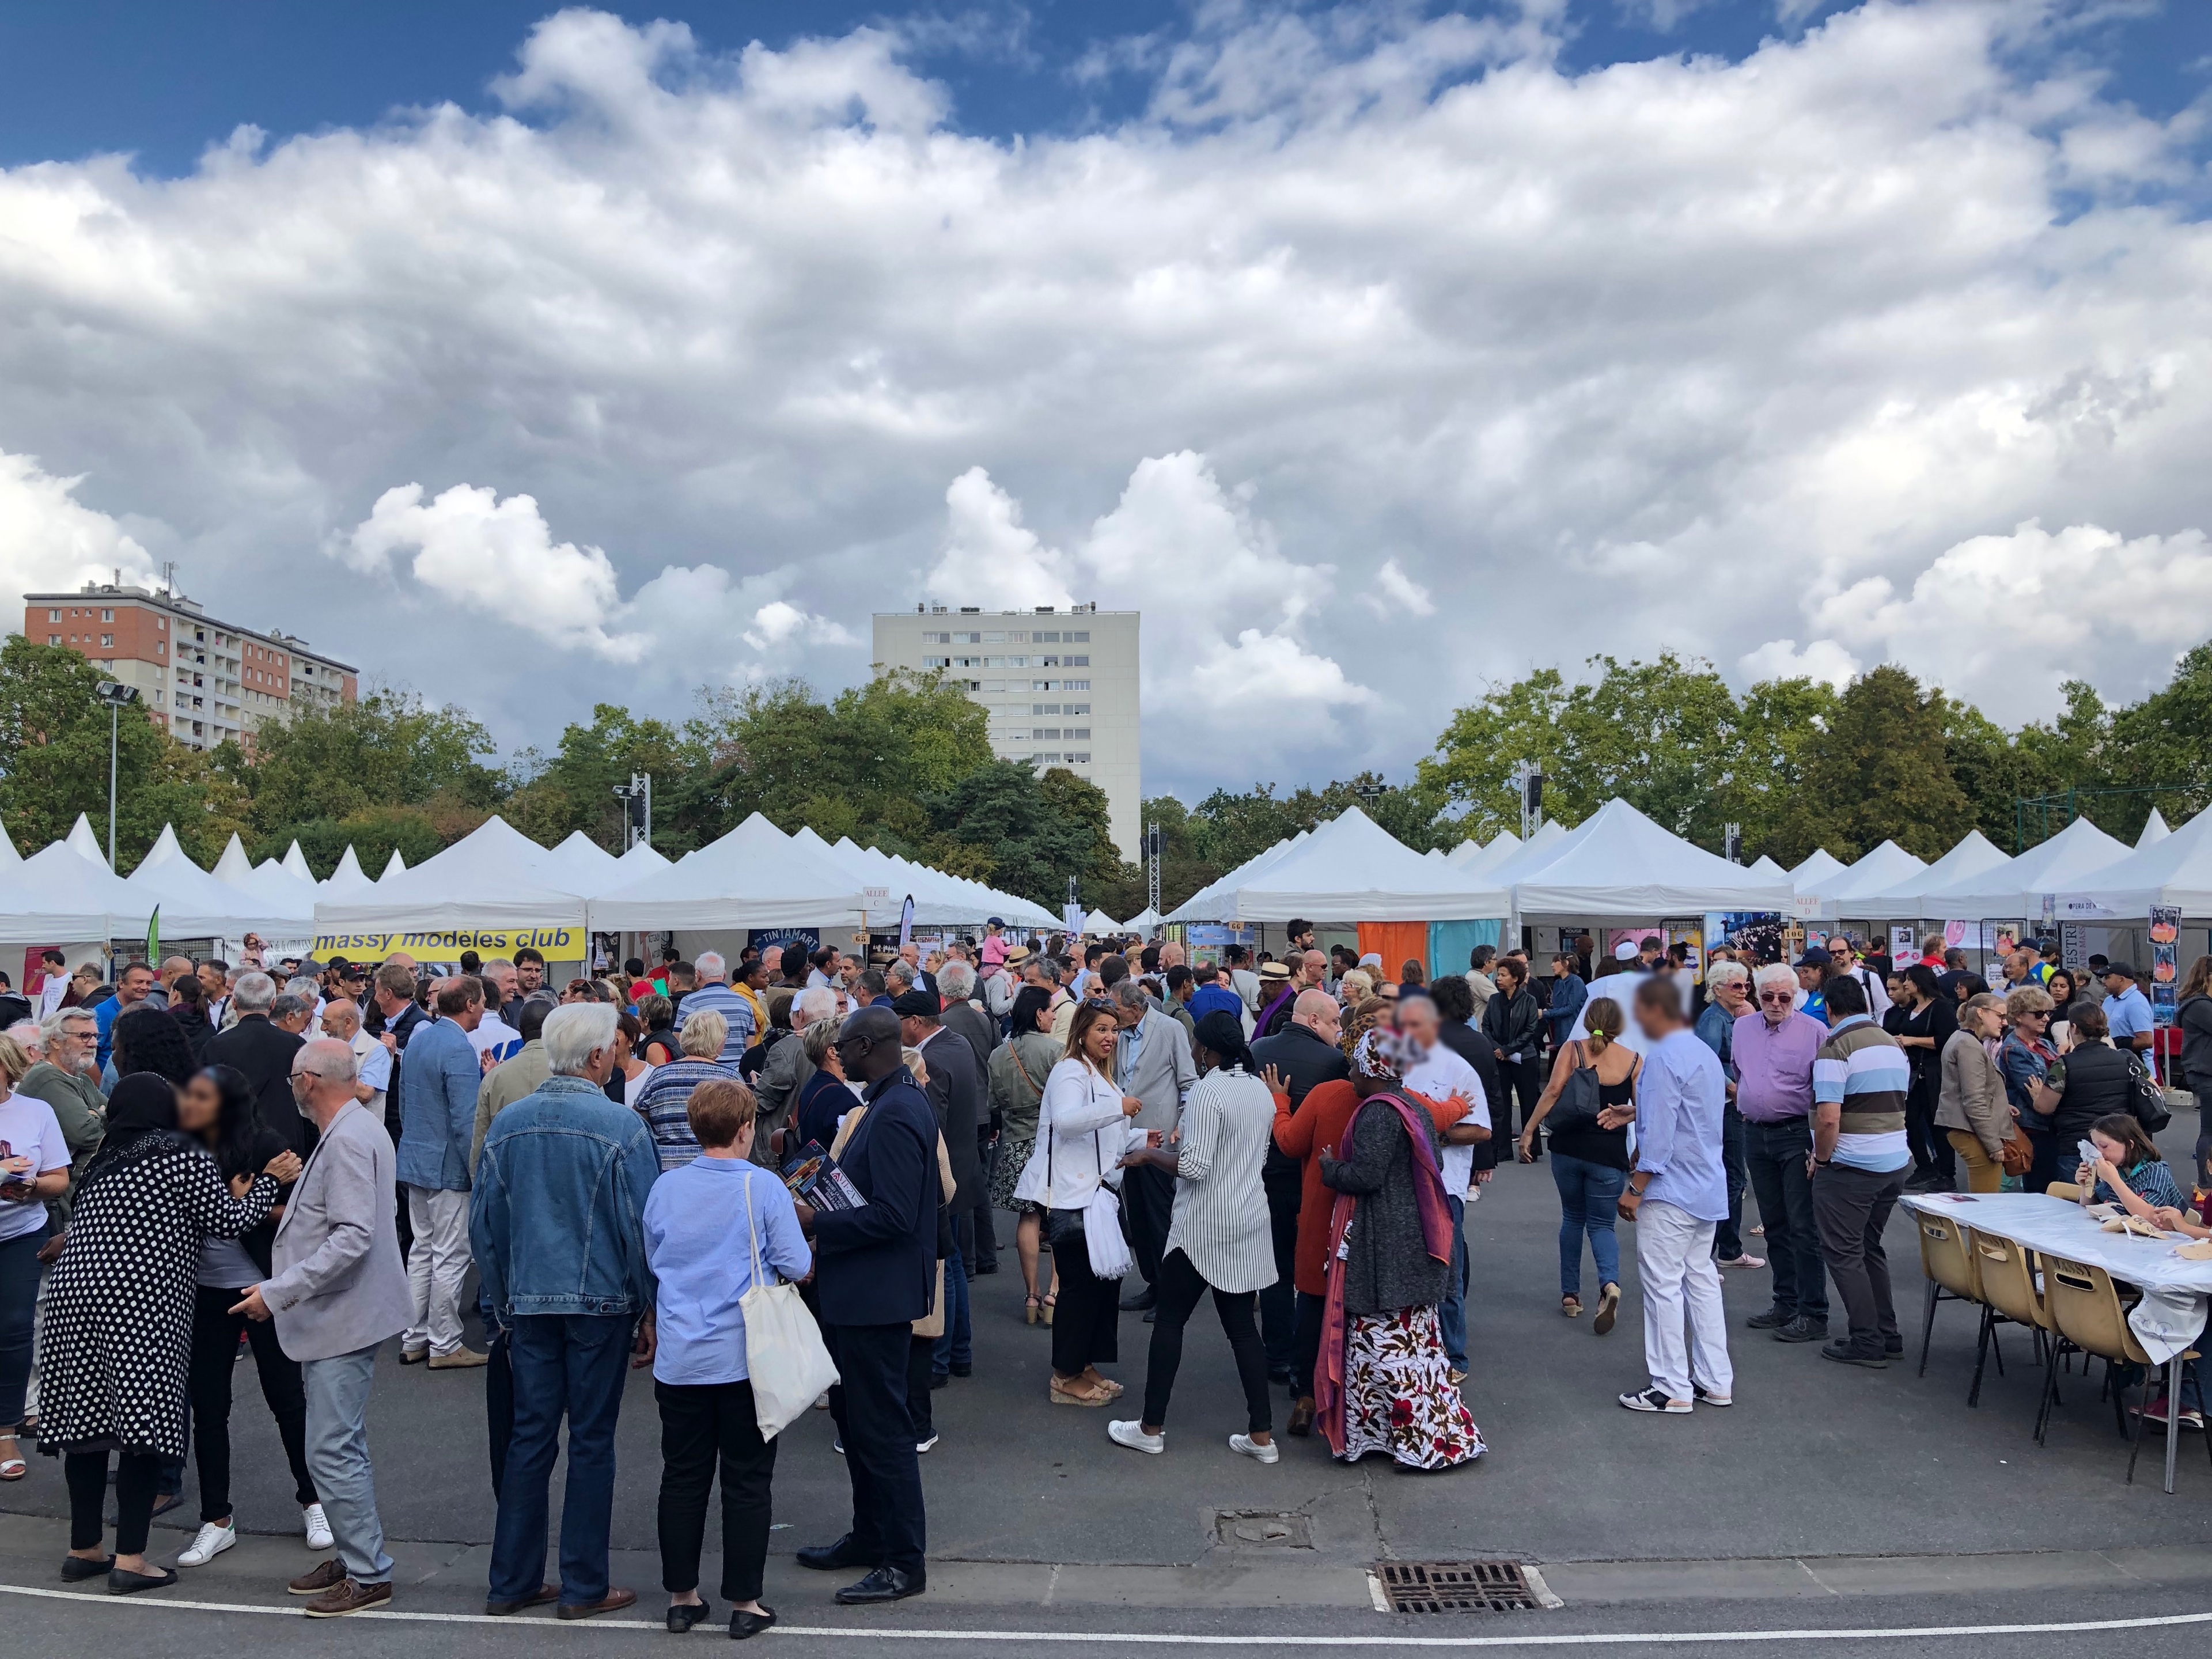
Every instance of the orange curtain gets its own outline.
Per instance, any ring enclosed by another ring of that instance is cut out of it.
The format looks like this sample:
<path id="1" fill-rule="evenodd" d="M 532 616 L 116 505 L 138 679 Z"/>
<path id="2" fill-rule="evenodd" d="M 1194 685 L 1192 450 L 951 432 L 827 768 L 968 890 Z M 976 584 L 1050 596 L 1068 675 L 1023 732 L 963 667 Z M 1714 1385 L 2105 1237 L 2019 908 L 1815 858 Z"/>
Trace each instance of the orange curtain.
<path id="1" fill-rule="evenodd" d="M 1429 976 L 1428 952 L 1429 928 L 1427 922 L 1358 923 L 1358 948 L 1362 955 L 1377 953 L 1382 961 L 1382 978 L 1394 981 L 1399 979 L 1404 963 L 1409 960 L 1420 962 L 1425 980 Z"/>

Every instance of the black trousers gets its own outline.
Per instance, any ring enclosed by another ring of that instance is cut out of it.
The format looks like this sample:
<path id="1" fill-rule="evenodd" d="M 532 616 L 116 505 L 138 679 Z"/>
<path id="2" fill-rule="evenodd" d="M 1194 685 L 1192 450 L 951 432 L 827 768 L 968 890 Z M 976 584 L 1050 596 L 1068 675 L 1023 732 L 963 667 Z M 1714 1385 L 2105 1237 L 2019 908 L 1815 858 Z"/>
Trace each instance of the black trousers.
<path id="1" fill-rule="evenodd" d="M 1295 1351 L 1293 1367 L 1293 1386 L 1297 1396 L 1308 1399 L 1315 1394 L 1315 1376 L 1324 1321 L 1325 1297 L 1298 1291 L 1295 1294 L 1296 1311 Z"/>
<path id="2" fill-rule="evenodd" d="M 932 1393 L 936 1337 L 911 1336 L 907 1359 L 906 1381 L 907 1400 L 916 1444 L 931 1439 L 934 1432 Z"/>
<path id="3" fill-rule="evenodd" d="M 1091 1271 L 1087 1243 L 1077 1239 L 1054 1254 L 1059 1273 L 1058 1303 L 1052 1333 L 1052 1368 L 1061 1377 L 1072 1376 L 1097 1364 L 1111 1363 L 1118 1358 L 1118 1326 L 1121 1281 L 1099 1279 Z"/>
<path id="4" fill-rule="evenodd" d="M 156 1455 L 125 1453 L 119 1455 L 116 1484 L 118 1514 L 115 1546 L 118 1555 L 143 1555 L 147 1545 L 161 1461 Z M 70 1549 L 86 1549 L 98 1545 L 102 1538 L 108 1457 L 105 1451 L 68 1453 L 64 1459 L 65 1480 L 70 1498 Z"/>
<path id="5" fill-rule="evenodd" d="M 503 1328 L 491 1323 L 486 1367 L 486 1419 L 491 1484 L 496 1503 L 502 1488 L 514 1426 L 515 1407 L 514 1380 L 508 1335 Z"/>
<path id="6" fill-rule="evenodd" d="M 1540 1060 L 1532 1057 L 1513 1063 L 1500 1054 L 1497 1060 L 1502 1097 L 1493 1115 L 1493 1144 L 1510 1141 L 1517 1133 L 1512 1103 L 1517 1095 L 1520 1104 L 1519 1125 L 1523 1128 L 1533 1115 L 1543 1086 L 1543 1068 Z"/>
<path id="7" fill-rule="evenodd" d="M 1142 1424 L 1155 1429 L 1164 1424 L 1173 1384 L 1180 1365 L 1187 1322 L 1209 1289 L 1231 1348 L 1248 1406 L 1248 1431 L 1261 1432 L 1273 1430 L 1266 1357 L 1255 1322 L 1257 1292 L 1231 1293 L 1210 1286 L 1182 1249 L 1178 1249 L 1163 1257 L 1148 1359 Z"/>
<path id="8" fill-rule="evenodd" d="M 233 1402 L 233 1377 L 240 1330 L 247 1334 L 264 1398 L 276 1420 L 295 1488 L 295 1498 L 302 1506 L 318 1501 L 305 1453 L 305 1400 L 301 1365 L 283 1353 L 272 1321 L 253 1321 L 228 1311 L 243 1292 L 199 1285 L 196 1294 L 188 1385 L 203 1523 L 231 1519 L 229 1418 Z"/>
<path id="9" fill-rule="evenodd" d="M 1122 1206 L 1130 1246 L 1140 1275 L 1157 1292 L 1162 1257 L 1171 1224 L 1176 1177 L 1171 1173 L 1147 1164 L 1123 1171 Z"/>
<path id="10" fill-rule="evenodd" d="M 696 1589 L 709 1491 L 719 1463 L 721 1482 L 723 1597 L 733 1602 L 759 1599 L 770 1528 L 770 1498 L 776 1447 L 759 1433 L 755 1401 L 749 1381 L 688 1387 L 654 1382 L 662 1429 L 663 1471 L 659 1495 L 658 1526 L 664 1589 L 673 1593 Z"/>
<path id="11" fill-rule="evenodd" d="M 1271 1153 L 1268 1164 L 1263 1168 L 1262 1184 L 1268 1207 L 1272 1243 L 1277 1271 L 1276 1283 L 1259 1292 L 1262 1339 L 1270 1371 L 1283 1372 L 1293 1370 L 1298 1316 L 1295 1301 L 1294 1278 L 1298 1220 L 1303 1201 L 1303 1172 L 1301 1164 L 1284 1159 L 1279 1164 Z"/>
<path id="12" fill-rule="evenodd" d="M 914 1429 L 908 1401 L 908 1370 L 913 1340 L 910 1321 L 885 1325 L 828 1325 L 823 1333 L 842 1380 L 831 1392 L 831 1408 L 842 1441 L 854 1501 L 850 1534 L 861 1559 L 915 1574 L 924 1572 L 926 1517 Z"/>
<path id="13" fill-rule="evenodd" d="M 1956 1183 L 1955 1154 L 1946 1133 L 1935 1124 L 1935 1113 L 1939 1103 L 1939 1090 L 1922 1088 L 1917 1079 L 1906 1100 L 1906 1128 L 1908 1146 L 1916 1176 L 1932 1173 L 1941 1180 L 1944 1190 L 1953 1189 Z"/>
<path id="14" fill-rule="evenodd" d="M 988 1200 L 978 1204 L 973 1212 L 974 1250 L 963 1250 L 969 1275 L 995 1268 L 998 1247 L 993 1209 Z M 985 1193 L 988 1194 L 995 1179 L 998 1157 L 1002 1140 L 984 1126 L 977 1131 L 980 1178 Z"/>

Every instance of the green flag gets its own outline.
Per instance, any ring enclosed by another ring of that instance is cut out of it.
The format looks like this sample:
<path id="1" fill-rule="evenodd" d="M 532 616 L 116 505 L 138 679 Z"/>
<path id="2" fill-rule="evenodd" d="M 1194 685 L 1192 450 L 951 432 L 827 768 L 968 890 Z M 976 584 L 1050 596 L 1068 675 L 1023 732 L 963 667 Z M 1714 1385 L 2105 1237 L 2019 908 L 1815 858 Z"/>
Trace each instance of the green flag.
<path id="1" fill-rule="evenodd" d="M 157 902 L 149 918 L 149 929 L 146 939 L 146 959 L 149 964 L 158 965 L 160 958 L 159 905 Z"/>

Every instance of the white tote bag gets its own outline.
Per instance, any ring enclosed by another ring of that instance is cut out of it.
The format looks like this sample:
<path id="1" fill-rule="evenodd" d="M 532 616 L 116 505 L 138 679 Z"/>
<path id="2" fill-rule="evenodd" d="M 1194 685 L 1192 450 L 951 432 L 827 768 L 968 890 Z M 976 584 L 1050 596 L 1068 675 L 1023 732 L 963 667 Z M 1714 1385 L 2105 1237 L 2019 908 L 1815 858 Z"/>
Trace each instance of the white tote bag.
<path id="1" fill-rule="evenodd" d="M 1115 1281 L 1126 1276 L 1136 1265 L 1121 1229 L 1118 1194 L 1102 1182 L 1085 1206 L 1085 1231 L 1091 1268 L 1097 1279 Z"/>
<path id="2" fill-rule="evenodd" d="M 841 1378 L 815 1321 L 794 1285 L 765 1281 L 751 1196 L 752 1175 L 745 1176 L 749 1235 L 751 1246 L 752 1284 L 739 1301 L 746 1333 L 746 1357 L 760 1433 L 764 1440 L 772 1440 L 783 1428 L 810 1409 L 814 1400 Z"/>

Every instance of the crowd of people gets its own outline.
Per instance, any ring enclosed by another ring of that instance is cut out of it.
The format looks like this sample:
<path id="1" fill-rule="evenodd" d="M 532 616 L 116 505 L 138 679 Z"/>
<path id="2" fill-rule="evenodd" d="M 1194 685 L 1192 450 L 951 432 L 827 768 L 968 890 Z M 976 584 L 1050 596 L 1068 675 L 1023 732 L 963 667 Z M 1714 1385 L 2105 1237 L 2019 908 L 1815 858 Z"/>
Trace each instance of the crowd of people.
<path id="1" fill-rule="evenodd" d="M 68 975 L 0 1041 L 0 1483 L 26 1476 L 25 1440 L 62 1460 L 72 1521 L 63 1576 L 127 1594 L 169 1585 L 237 1542 L 228 1470 L 234 1364 L 248 1352 L 289 1462 L 306 1543 L 328 1558 L 288 1585 L 316 1618 L 385 1606 L 392 1594 L 365 1423 L 377 1360 L 483 1373 L 489 1469 L 498 1507 L 485 1608 L 586 1618 L 635 1602 L 608 1571 L 617 1426 L 629 1370 L 649 1366 L 663 1434 L 658 1528 L 672 1632 L 711 1615 L 698 1582 L 707 1507 L 719 1471 L 731 1635 L 772 1627 L 763 1577 L 777 1438 L 763 1428 L 747 1304 L 774 1285 L 799 1284 L 838 1376 L 822 1399 L 853 1486 L 851 1528 L 799 1565 L 854 1576 L 836 1599 L 865 1606 L 927 1588 L 921 1459 L 939 1444 L 931 1395 L 975 1373 L 970 1280 L 996 1272 L 1008 1218 L 1027 1324 L 1049 1328 L 1048 1404 L 1102 1410 L 1114 1445 L 1162 1456 L 1191 1316 L 1210 1298 L 1245 1400 L 1233 1452 L 1276 1465 L 1284 1435 L 1425 1472 L 1466 1467 L 1486 1450 L 1468 1403 L 1467 1211 L 1507 1161 L 1550 1164 L 1559 1200 L 1560 1314 L 1609 1335 L 1625 1300 L 1618 1224 L 1633 1222 L 1645 1355 L 1624 1408 L 1672 1415 L 1734 1401 L 1722 1272 L 1767 1272 L 1772 1294 L 1747 1330 L 1876 1370 L 1902 1351 L 1881 1236 L 1904 1191 L 2080 1179 L 2133 1210 L 2172 1216 L 2189 1201 L 2155 1150 L 2148 1008 L 2126 963 L 2079 980 L 2033 948 L 2007 957 L 1992 987 L 1934 939 L 1917 962 L 1864 956 L 1840 935 L 1781 963 L 1717 951 L 1699 968 L 1655 933 L 1599 962 L 1478 946 L 1463 974 L 1319 948 L 1302 921 L 1280 959 L 1236 946 L 1199 963 L 1180 942 L 1011 937 L 994 921 L 981 936 L 864 958 L 830 945 L 701 955 L 552 985 L 537 953 L 457 963 L 128 962 L 108 981 Z M 2183 987 L 2184 1060 L 2212 1125 L 2212 957 Z M 150 1522 L 179 1502 L 186 1458 L 197 1467 L 200 1528 L 171 1568 L 148 1559 Z M 1126 1315 L 1146 1334 L 1142 1400 L 1117 1415 Z M 557 1574 L 548 1577 L 550 1482 L 566 1444 Z M 113 1548 L 101 1510 L 113 1462 Z"/>

